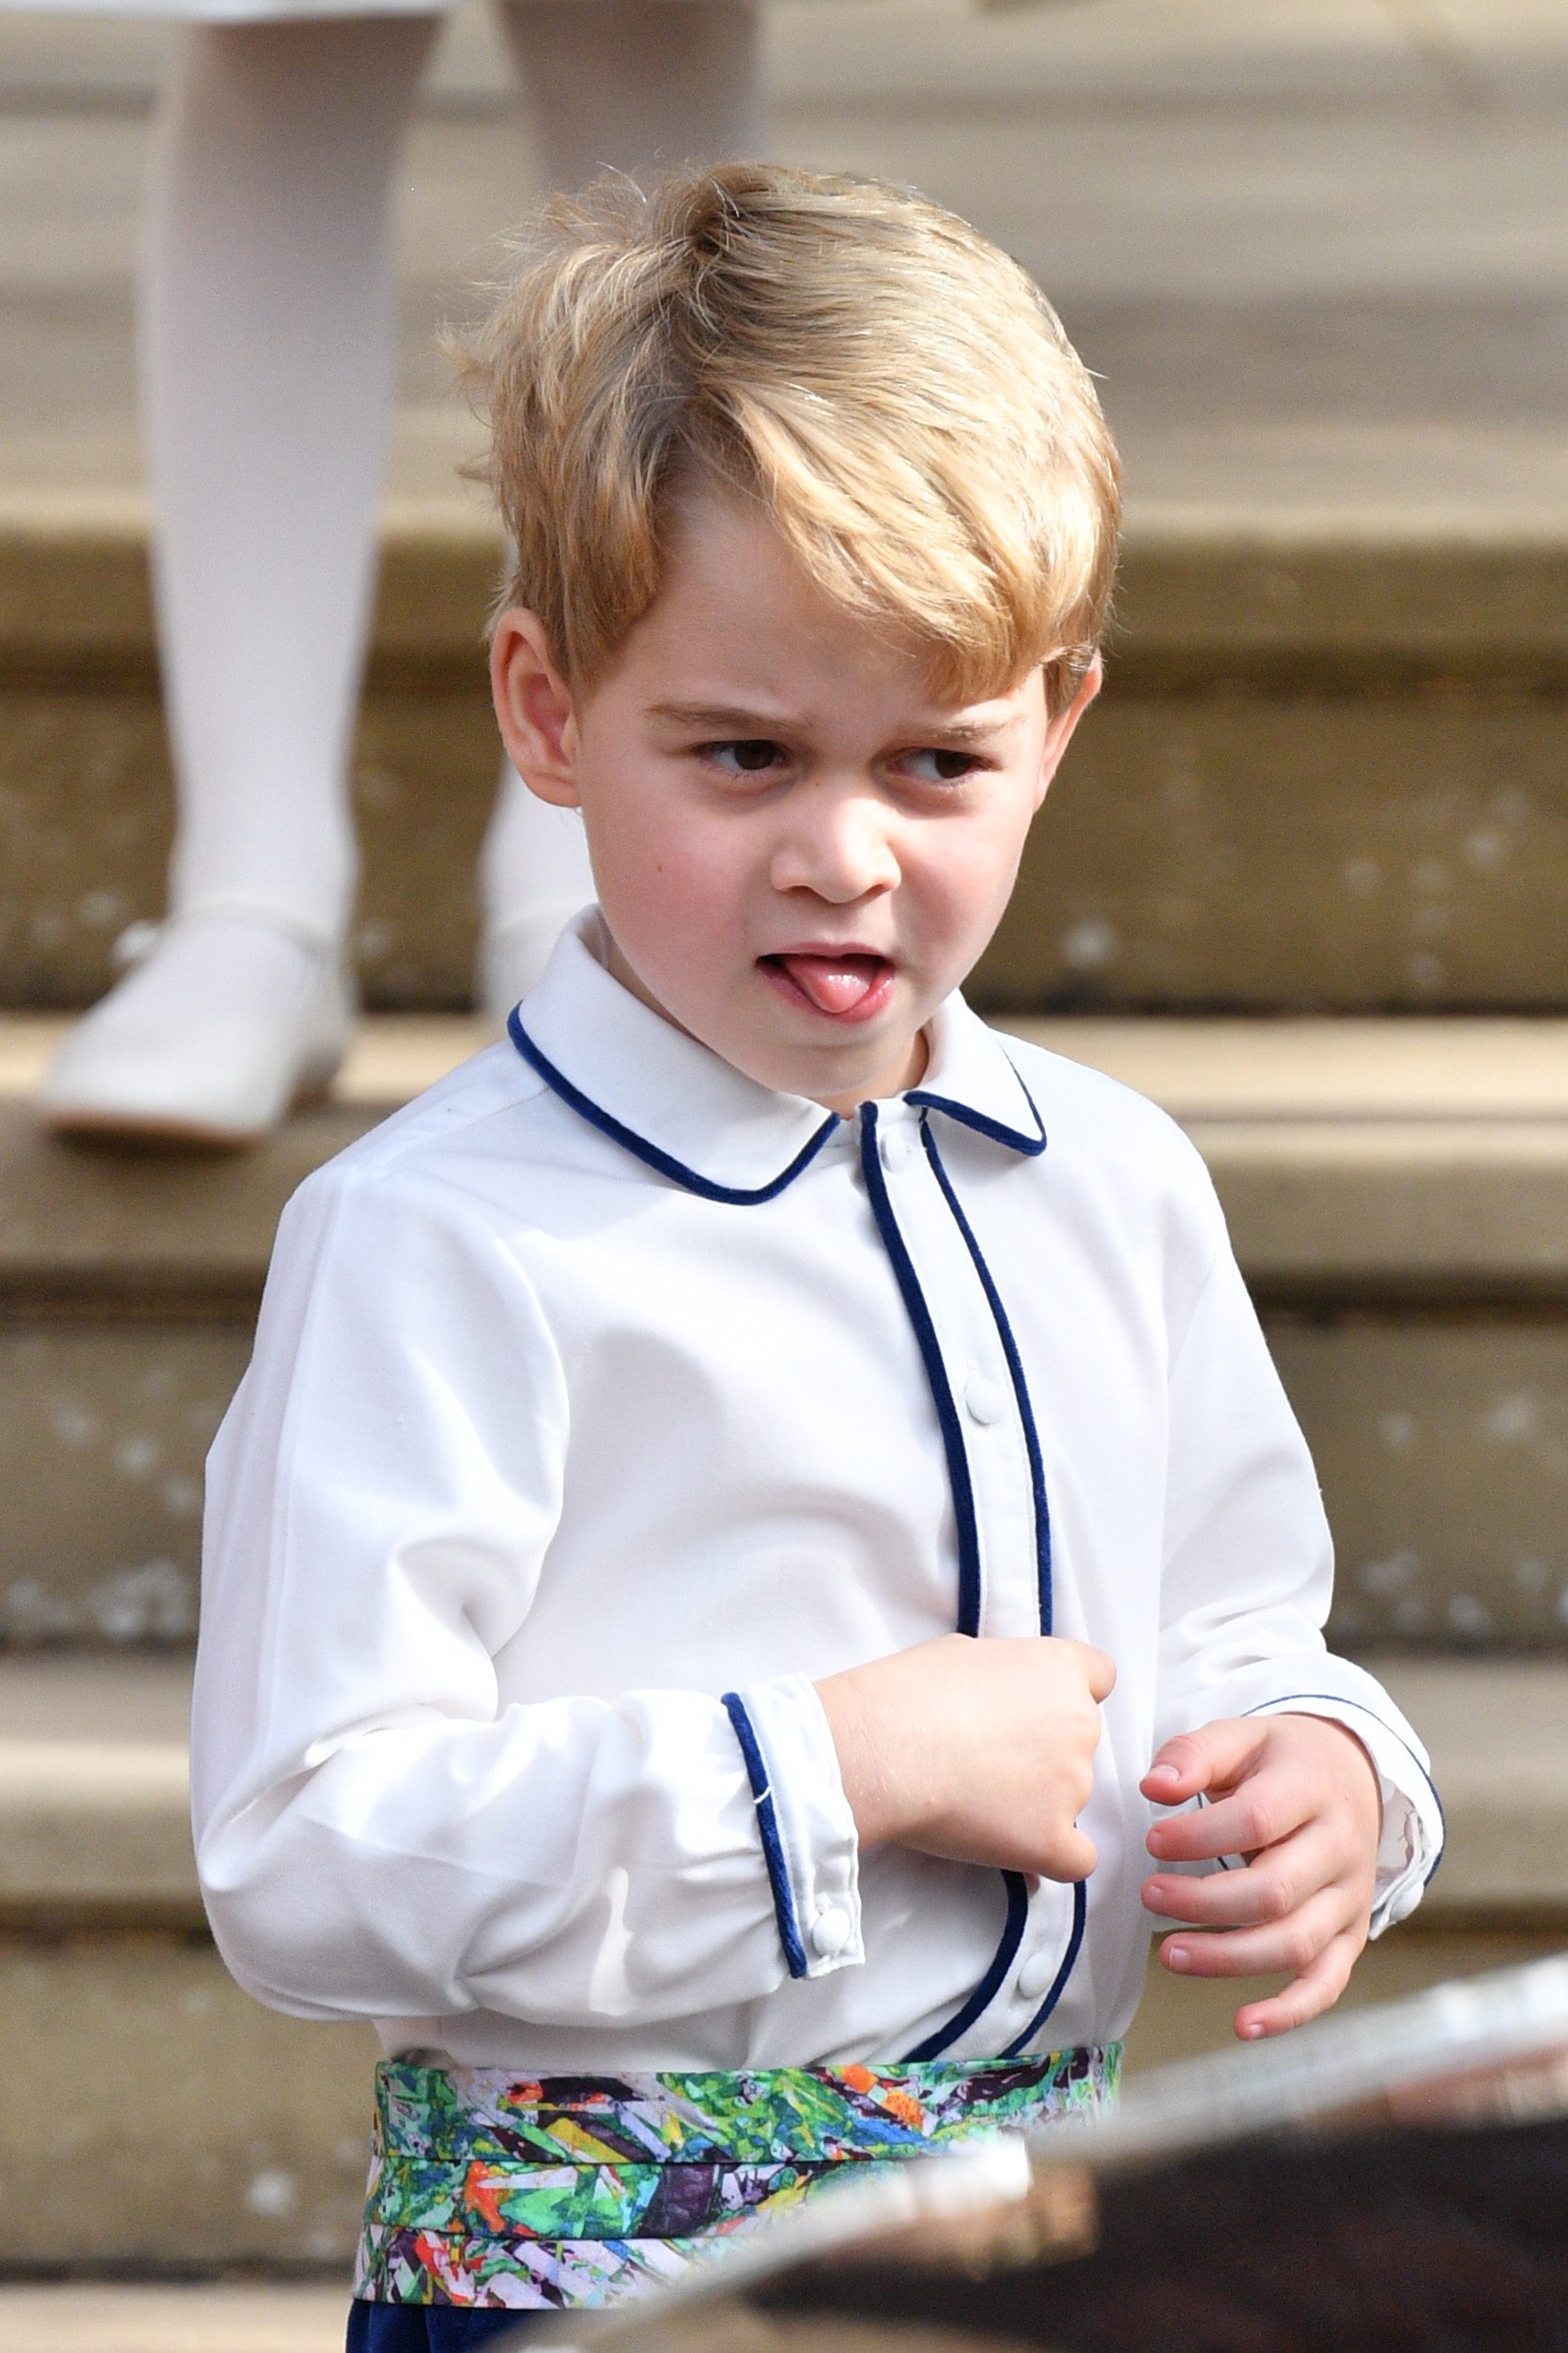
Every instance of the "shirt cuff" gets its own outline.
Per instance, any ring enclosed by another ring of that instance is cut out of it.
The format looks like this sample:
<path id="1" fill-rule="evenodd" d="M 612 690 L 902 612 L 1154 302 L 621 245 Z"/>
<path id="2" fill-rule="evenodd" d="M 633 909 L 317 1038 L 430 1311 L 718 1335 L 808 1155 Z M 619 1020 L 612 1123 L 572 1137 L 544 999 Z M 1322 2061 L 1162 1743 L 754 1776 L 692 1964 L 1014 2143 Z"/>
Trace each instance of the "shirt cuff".
<path id="1" fill-rule="evenodd" d="M 1368 1753 L 1377 1778 L 1382 1804 L 1382 1824 L 1369 1935 L 1373 1939 L 1414 1911 L 1440 1860 L 1446 1834 L 1442 1807 L 1423 1758 L 1413 1745 L 1368 1705 L 1340 1695 L 1311 1693 L 1282 1698 L 1249 1712 L 1257 1715 L 1299 1714 L 1337 1722 L 1354 1734 Z"/>
<path id="2" fill-rule="evenodd" d="M 783 1952 L 792 1977 L 816 1977 L 864 1961 L 856 1828 L 843 1787 L 831 1730 L 815 1687 L 806 1675 L 792 1673 L 722 1697 L 748 1774 Z"/>

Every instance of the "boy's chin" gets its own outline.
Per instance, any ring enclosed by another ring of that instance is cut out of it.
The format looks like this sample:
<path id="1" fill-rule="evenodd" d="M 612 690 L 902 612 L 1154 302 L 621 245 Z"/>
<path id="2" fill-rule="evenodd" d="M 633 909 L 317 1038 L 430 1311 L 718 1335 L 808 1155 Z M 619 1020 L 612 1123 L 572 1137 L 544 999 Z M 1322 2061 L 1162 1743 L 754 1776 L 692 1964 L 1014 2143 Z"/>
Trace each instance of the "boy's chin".
<path id="1" fill-rule="evenodd" d="M 817 1101 L 848 1119 L 863 1101 L 895 1097 L 919 1082 L 928 1059 L 923 1031 L 899 1023 L 890 1035 L 861 1035 L 852 1045 L 823 1046 L 814 1050 L 782 1047 L 768 1051 L 761 1046 L 744 1061 L 735 1052 L 727 1055 L 749 1076 L 772 1090 Z"/>

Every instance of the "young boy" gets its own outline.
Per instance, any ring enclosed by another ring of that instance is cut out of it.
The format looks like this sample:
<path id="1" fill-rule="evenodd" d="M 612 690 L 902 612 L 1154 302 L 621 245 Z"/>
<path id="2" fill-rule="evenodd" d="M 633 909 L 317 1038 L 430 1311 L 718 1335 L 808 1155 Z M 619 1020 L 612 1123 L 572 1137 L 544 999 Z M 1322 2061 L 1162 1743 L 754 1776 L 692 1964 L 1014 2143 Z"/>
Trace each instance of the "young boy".
<path id="1" fill-rule="evenodd" d="M 518 557 L 492 644 L 500 732 L 533 792 L 583 813 L 599 893 L 496 1046 L 312 1177 L 283 1221 L 253 1363 L 214 1451 L 193 1763 L 200 1871 L 224 1958 L 256 1997 L 306 2018 L 374 2017 L 387 2050 L 351 2345 L 469 2345 L 511 2312 L 621 2298 L 838 2168 L 1100 2100 L 1140 1993 L 1152 1914 L 1171 1969 L 1291 1980 L 1237 2013 L 1240 2035 L 1278 2033 L 1331 2005 L 1367 1935 L 1415 1904 L 1441 1836 L 1421 1747 L 1374 1680 L 1323 1650 L 1330 1554 L 1316 1488 L 1194 1152 L 1161 1113 L 1102 1077 L 987 1029 L 957 994 L 1005 910 L 1030 821 L 1097 686 L 1117 517 L 1117 465 L 1087 377 L 1025 274 L 961 223 L 901 190 L 739 165 L 560 208 L 473 357 L 493 422 L 493 483 Z"/>

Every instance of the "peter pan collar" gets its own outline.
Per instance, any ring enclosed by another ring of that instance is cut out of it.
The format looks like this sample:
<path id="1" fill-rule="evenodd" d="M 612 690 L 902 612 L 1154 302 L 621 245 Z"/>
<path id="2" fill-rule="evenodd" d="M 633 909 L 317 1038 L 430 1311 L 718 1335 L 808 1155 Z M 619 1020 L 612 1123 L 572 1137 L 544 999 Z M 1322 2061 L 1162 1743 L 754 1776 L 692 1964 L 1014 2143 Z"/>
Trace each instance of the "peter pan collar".
<path id="1" fill-rule="evenodd" d="M 632 995 L 607 969 L 607 940 L 598 909 L 590 907 L 568 925 L 538 985 L 508 1019 L 514 1048 L 563 1102 L 644 1163 L 703 1197 L 733 1203 L 761 1202 L 776 1196 L 810 1164 L 841 1122 L 821 1103 L 761 1085 Z M 1044 1150 L 1046 1134 L 1034 1103 L 1000 1041 L 955 993 L 938 1010 L 930 1026 L 931 1057 L 920 1086 L 900 1100 L 913 1106 L 940 1111 L 998 1144 L 1030 1156 Z"/>

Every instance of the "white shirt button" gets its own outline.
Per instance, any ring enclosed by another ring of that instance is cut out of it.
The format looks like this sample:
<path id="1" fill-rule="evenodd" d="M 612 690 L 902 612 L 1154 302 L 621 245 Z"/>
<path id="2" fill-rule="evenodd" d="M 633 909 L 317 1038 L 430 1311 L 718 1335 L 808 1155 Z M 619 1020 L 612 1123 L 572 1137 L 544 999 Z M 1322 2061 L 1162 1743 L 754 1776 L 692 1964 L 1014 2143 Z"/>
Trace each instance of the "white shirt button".
<path id="1" fill-rule="evenodd" d="M 972 1419 L 980 1424 L 992 1424 L 1001 1420 L 1006 1409 L 1006 1398 L 999 1384 L 984 1376 L 976 1375 L 967 1382 L 964 1392 L 965 1407 Z"/>
<path id="2" fill-rule="evenodd" d="M 828 1906 L 818 1915 L 811 1928 L 811 1940 L 814 1950 L 820 1958 L 830 1959 L 843 1951 L 850 1942 L 853 1934 L 853 1923 L 847 1911 L 838 1906 Z"/>
<path id="3" fill-rule="evenodd" d="M 907 1127 L 892 1127 L 884 1132 L 881 1141 L 881 1156 L 884 1167 L 891 1171 L 900 1169 L 907 1163 L 915 1148 L 915 1137 Z"/>
<path id="4" fill-rule="evenodd" d="M 1026 2001 L 1037 2001 L 1044 1996 L 1053 1983 L 1058 1964 L 1056 1957 L 1047 1950 L 1038 1950 L 1027 1956 L 1019 1970 L 1017 1981 L 1018 1993 Z"/>

